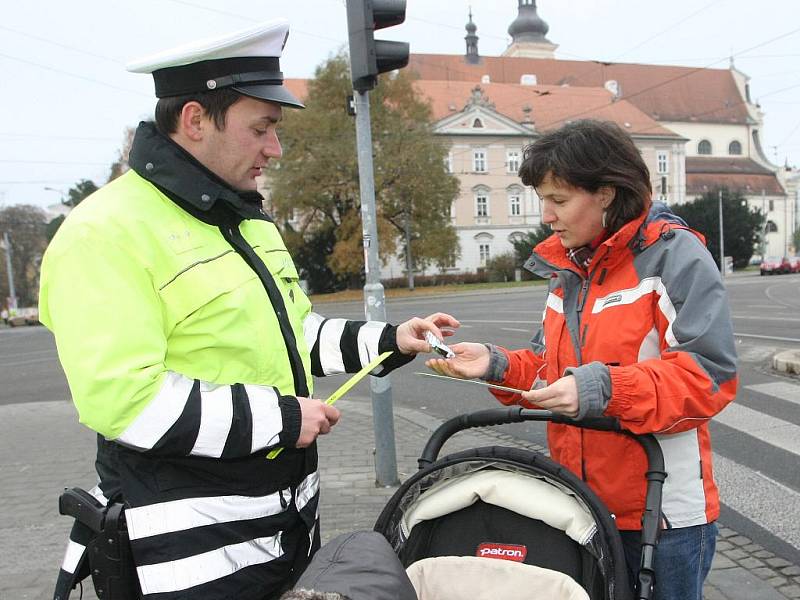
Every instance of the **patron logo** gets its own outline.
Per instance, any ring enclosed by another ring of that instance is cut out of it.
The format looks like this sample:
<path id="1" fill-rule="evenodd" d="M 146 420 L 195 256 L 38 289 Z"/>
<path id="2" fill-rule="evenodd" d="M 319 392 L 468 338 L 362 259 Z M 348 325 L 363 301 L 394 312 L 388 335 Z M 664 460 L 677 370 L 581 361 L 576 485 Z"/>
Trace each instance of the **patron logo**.
<path id="1" fill-rule="evenodd" d="M 481 557 L 495 558 L 519 562 L 523 562 L 527 554 L 527 546 L 519 545 L 492 543 L 482 543 L 477 547 L 476 556 Z"/>

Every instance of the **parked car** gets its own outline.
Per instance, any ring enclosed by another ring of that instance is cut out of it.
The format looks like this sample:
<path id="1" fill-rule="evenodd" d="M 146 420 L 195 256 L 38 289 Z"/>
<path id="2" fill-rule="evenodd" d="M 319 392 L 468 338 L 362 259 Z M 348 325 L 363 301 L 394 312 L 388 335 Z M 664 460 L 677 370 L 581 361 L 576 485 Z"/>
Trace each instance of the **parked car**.
<path id="1" fill-rule="evenodd" d="M 25 308 L 20 308 L 15 310 L 12 315 L 8 317 L 7 323 L 11 327 L 26 325 L 35 325 L 39 324 L 39 318 L 38 309 L 34 307 L 27 307 Z"/>
<path id="2" fill-rule="evenodd" d="M 792 267 L 788 257 L 776 257 L 765 257 L 762 261 L 760 267 L 760 275 L 770 275 L 788 273 L 792 272 Z"/>
<path id="3" fill-rule="evenodd" d="M 790 273 L 800 273 L 800 256 L 790 256 L 788 258 L 790 265 Z"/>

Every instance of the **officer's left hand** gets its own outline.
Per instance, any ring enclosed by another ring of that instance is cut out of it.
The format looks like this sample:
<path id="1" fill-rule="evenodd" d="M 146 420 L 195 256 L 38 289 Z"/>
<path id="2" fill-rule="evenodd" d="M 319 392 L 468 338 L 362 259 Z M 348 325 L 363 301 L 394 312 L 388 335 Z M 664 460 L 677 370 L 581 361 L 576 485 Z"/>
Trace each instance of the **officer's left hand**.
<path id="1" fill-rule="evenodd" d="M 577 383 L 573 374 L 559 379 L 552 384 L 543 388 L 529 391 L 522 393 L 522 397 L 525 401 L 535 404 L 543 409 L 562 414 L 568 417 L 573 418 L 577 417 L 579 408 L 579 400 L 578 396 Z"/>
<path id="2" fill-rule="evenodd" d="M 425 340 L 425 334 L 428 330 L 440 339 L 454 334 L 453 330 L 458 328 L 460 324 L 454 317 L 445 313 L 436 313 L 424 318 L 415 317 L 398 326 L 396 334 L 397 346 L 402 354 L 413 354 L 430 352 L 430 346 Z M 440 329 L 445 326 L 451 329 Z"/>

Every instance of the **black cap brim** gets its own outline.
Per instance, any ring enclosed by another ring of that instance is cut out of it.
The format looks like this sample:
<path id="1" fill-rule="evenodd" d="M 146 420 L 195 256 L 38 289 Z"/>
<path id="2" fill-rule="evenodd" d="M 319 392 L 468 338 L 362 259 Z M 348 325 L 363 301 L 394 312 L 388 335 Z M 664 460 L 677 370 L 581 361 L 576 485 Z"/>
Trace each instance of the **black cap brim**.
<path id="1" fill-rule="evenodd" d="M 304 109 L 305 105 L 290 92 L 287 88 L 282 85 L 278 85 L 256 84 L 257 85 L 236 86 L 230 88 L 244 95 L 257 99 L 276 103 L 282 106 Z"/>

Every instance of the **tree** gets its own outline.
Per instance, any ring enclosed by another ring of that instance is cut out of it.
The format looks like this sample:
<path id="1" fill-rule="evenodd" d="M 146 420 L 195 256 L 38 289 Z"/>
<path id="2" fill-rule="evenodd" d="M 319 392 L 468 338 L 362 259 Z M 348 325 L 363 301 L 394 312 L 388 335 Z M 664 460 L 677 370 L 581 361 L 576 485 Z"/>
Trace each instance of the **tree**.
<path id="1" fill-rule="evenodd" d="M 800 253 L 800 227 L 794 230 L 792 237 L 792 241 L 794 248 L 795 255 L 796 254 Z"/>
<path id="2" fill-rule="evenodd" d="M 491 282 L 501 282 L 514 281 L 515 277 L 515 270 L 517 266 L 516 252 L 507 252 L 491 258 L 486 262 L 486 270 L 488 274 L 488 280 Z"/>
<path id="3" fill-rule="evenodd" d="M 521 266 L 527 261 L 536 245 L 548 238 L 553 233 L 548 225 L 540 224 L 533 230 L 529 231 L 523 236 L 512 240 L 513 245 L 516 258 L 516 265 Z"/>
<path id="4" fill-rule="evenodd" d="M 69 189 L 67 193 L 68 199 L 63 201 L 64 204 L 72 208 L 76 206 L 84 199 L 99 189 L 97 185 L 92 180 L 82 179 Z"/>
<path id="5" fill-rule="evenodd" d="M 135 133 L 135 128 L 129 126 L 125 128 L 123 135 L 123 140 L 121 148 L 118 151 L 117 158 L 110 168 L 110 174 L 108 180 L 109 183 L 129 170 L 128 160 L 130 151 Z"/>
<path id="6" fill-rule="evenodd" d="M 44 211 L 37 207 L 28 205 L 14 205 L 0 210 L 0 232 L 7 232 L 11 247 L 12 268 L 15 290 L 19 306 L 35 305 L 38 300 L 39 267 L 47 242 L 45 231 L 46 218 Z M 4 300 L 10 295 L 4 248 L 0 262 L 0 299 Z"/>
<path id="7" fill-rule="evenodd" d="M 273 165 L 269 172 L 273 209 L 279 218 L 288 219 L 296 208 L 300 216 L 299 237 L 292 242 L 302 244 L 323 230 L 334 236 L 335 242 L 325 260 L 326 267 L 338 277 L 346 277 L 352 286 L 361 280 L 364 267 L 359 185 L 354 119 L 346 113 L 346 98 L 352 93 L 347 58 L 340 54 L 321 64 L 309 84 L 305 111 L 286 111 L 280 134 L 284 149 L 283 159 Z M 397 253 L 400 240 L 404 240 L 406 221 L 411 220 L 412 253 L 418 269 L 432 263 L 447 264 L 458 251 L 457 235 L 450 222 L 450 207 L 458 192 L 458 179 L 446 172 L 444 161 L 447 150 L 432 133 L 430 106 L 419 99 L 408 74 L 402 72 L 394 78 L 384 77 L 378 87 L 370 93 L 378 232 L 381 258 L 385 261 Z M 301 270 L 310 275 L 319 265 L 304 264 L 297 258 Z M 298 258 L 300 247 L 289 248 Z"/>
<path id="8" fill-rule="evenodd" d="M 765 217 L 758 208 L 749 208 L 746 197 L 740 192 L 722 188 L 724 255 L 733 257 L 733 268 L 743 268 L 747 266 L 754 252 L 765 222 Z M 682 217 L 688 225 L 705 236 L 708 249 L 719 268 L 719 214 L 718 207 L 720 190 L 716 189 L 705 193 L 691 202 L 671 207 L 674 213 Z"/>
<path id="9" fill-rule="evenodd" d="M 99 189 L 92 180 L 82 179 L 69 189 L 67 193 L 67 199 L 62 201 L 63 204 L 72 208 L 76 206 L 84 199 Z M 52 239 L 65 219 L 65 215 L 60 215 L 46 224 L 45 233 L 48 242 Z"/>

